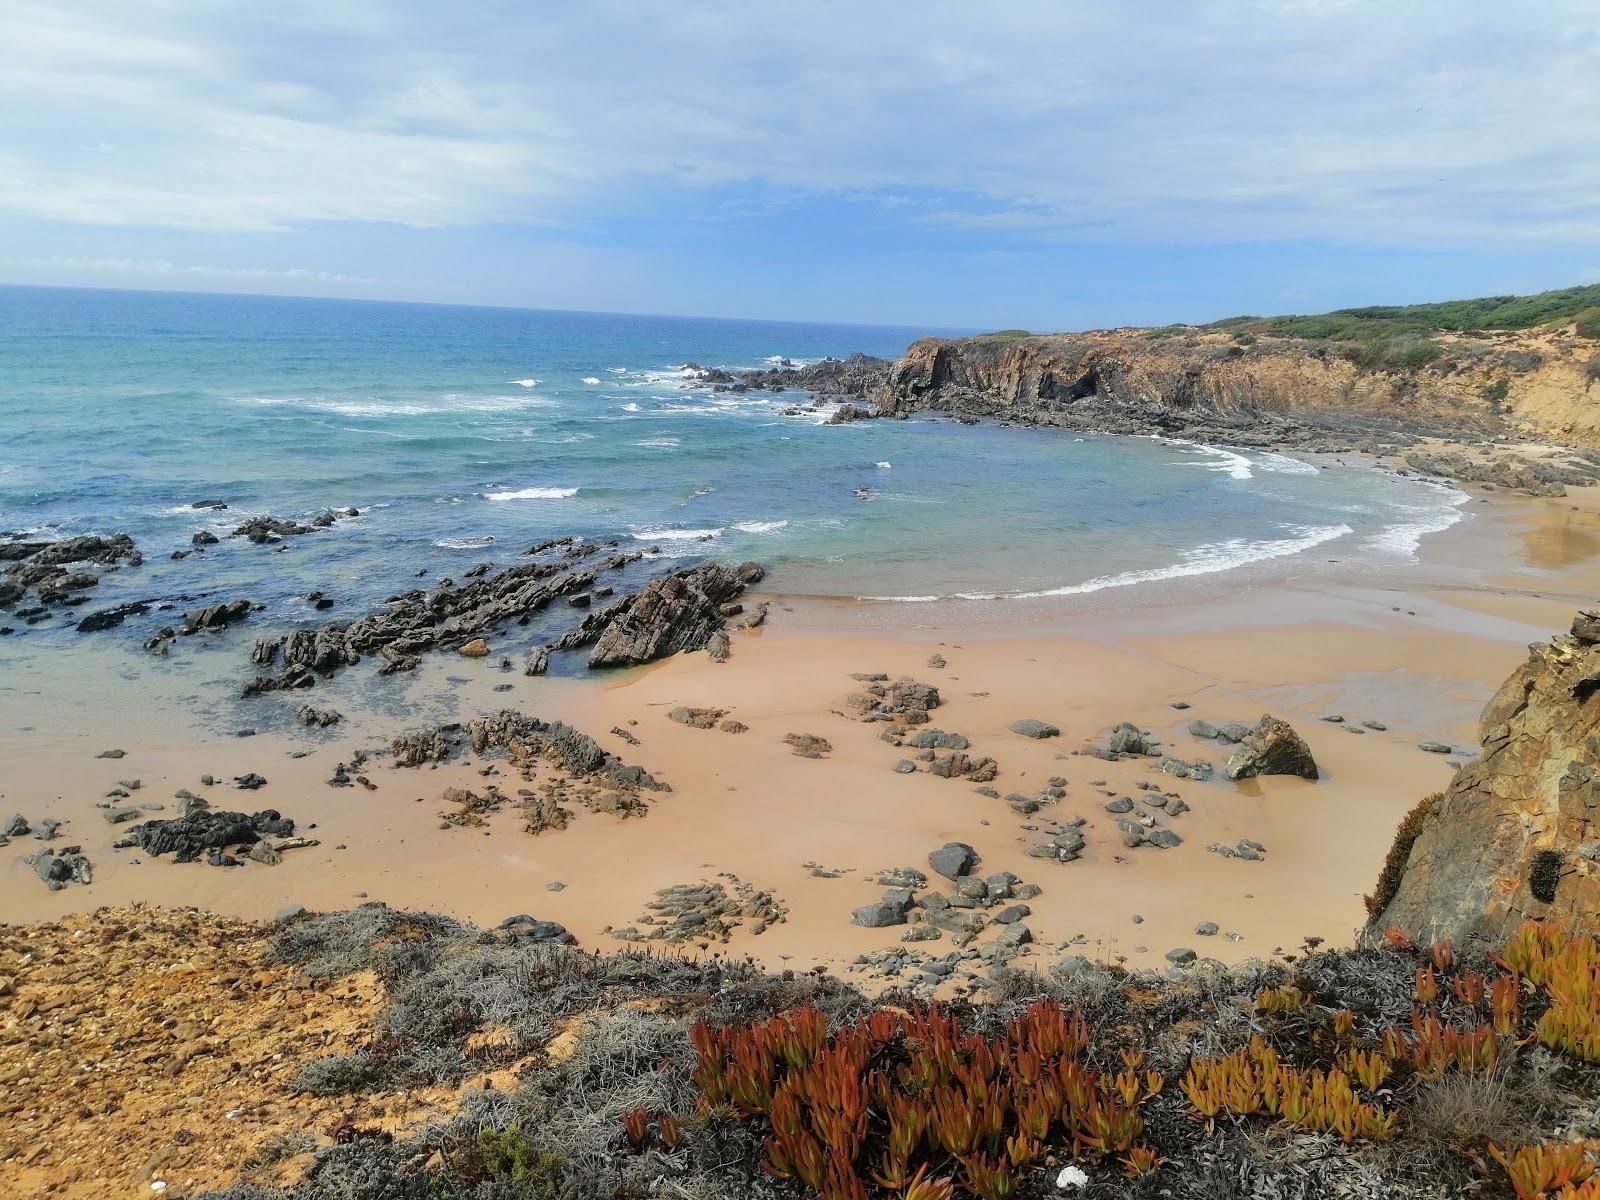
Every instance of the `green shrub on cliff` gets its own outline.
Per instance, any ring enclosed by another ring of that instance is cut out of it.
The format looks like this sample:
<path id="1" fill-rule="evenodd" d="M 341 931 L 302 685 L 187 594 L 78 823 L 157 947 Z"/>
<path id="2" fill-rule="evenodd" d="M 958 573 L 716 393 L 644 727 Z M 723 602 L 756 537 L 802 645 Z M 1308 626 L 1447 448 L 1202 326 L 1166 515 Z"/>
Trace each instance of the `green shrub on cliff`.
<path id="1" fill-rule="evenodd" d="M 1420 833 L 1424 821 L 1442 797 L 1443 793 L 1434 793 L 1423 798 L 1401 821 L 1381 871 L 1373 892 L 1363 898 L 1369 919 L 1376 920 L 1392 901 L 1397 891 L 1413 847 Z"/>
<path id="2" fill-rule="evenodd" d="M 1600 284 L 1541 292 L 1526 296 L 1500 296 L 1403 306 L 1371 306 L 1342 309 L 1323 314 L 1269 317 L 1240 316 L 1216 322 L 1211 328 L 1224 329 L 1246 328 L 1281 336 L 1342 341 L 1368 341 L 1377 337 L 1452 331 L 1525 329 L 1578 319 L 1582 336 L 1600 338 Z"/>

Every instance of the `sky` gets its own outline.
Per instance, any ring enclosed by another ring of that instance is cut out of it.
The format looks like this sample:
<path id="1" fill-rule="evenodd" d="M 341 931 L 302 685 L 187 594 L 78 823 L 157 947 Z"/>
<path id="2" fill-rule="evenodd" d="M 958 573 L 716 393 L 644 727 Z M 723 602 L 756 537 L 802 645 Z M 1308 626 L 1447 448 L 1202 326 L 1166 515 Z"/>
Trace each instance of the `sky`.
<path id="1" fill-rule="evenodd" d="M 974 328 L 1075 329 L 1518 292 L 1600 281 L 1600 4 L 1593 0 L 1050 0 L 922 0 L 584 0 L 272 0 L 0 0 L 0 282 L 260 293 Z"/>

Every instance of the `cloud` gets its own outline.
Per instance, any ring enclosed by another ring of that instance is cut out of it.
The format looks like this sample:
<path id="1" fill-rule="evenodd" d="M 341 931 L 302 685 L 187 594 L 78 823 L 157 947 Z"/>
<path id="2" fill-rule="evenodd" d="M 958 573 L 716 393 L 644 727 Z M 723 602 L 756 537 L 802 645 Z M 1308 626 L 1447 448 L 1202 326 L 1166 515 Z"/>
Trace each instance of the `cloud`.
<path id="1" fill-rule="evenodd" d="M 1165 242 L 1289 239 L 1449 245 L 1486 237 L 1583 240 L 1600 238 L 1600 54 L 1590 0 L 1524 6 L 1428 0 L 1205 0 L 1128 6 L 1023 2 L 992 6 L 937 0 L 915 8 L 815 0 L 763 6 L 725 0 L 671 6 L 610 0 L 533 9 L 469 0 L 444 7 L 284 0 L 276 5 L 182 5 L 159 0 L 12 0 L 0 15 L 0 106 L 31 115 L 0 130 L 0 211 L 89 225 L 271 233 L 323 222 L 374 222 L 416 227 L 553 224 L 576 230 L 704 197 L 728 215 L 794 210 L 813 198 L 872 204 L 909 224 L 986 237 L 1073 236 Z"/>
<path id="2" fill-rule="evenodd" d="M 118 257 L 58 256 L 0 256 L 0 269 L 17 278 L 45 277 L 49 278 L 72 277 L 100 279 L 123 277 L 142 280 L 184 280 L 198 284 L 236 284 L 351 285 L 370 286 L 387 282 L 360 276 L 304 268 L 226 267 Z"/>

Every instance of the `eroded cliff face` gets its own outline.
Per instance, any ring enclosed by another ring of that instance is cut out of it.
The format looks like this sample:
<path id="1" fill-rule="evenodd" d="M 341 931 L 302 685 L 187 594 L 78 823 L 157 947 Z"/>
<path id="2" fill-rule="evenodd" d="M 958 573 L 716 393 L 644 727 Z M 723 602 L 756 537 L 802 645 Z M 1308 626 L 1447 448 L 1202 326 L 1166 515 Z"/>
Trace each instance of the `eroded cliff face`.
<path id="1" fill-rule="evenodd" d="M 1600 615 L 1584 612 L 1574 621 L 1572 633 L 1532 647 L 1528 660 L 1504 683 L 1485 709 L 1480 726 L 1483 755 L 1463 767 L 1423 821 L 1393 898 L 1372 922 L 1376 928 L 1398 928 L 1418 943 L 1504 937 L 1526 920 L 1550 922 L 1572 932 L 1600 933 L 1600 646 Z"/>
<path id="2" fill-rule="evenodd" d="M 1351 346 L 1263 336 L 1244 342 L 1229 334 L 1194 330 L 1173 334 L 1138 329 L 1068 335 L 920 340 L 894 365 L 874 399 L 887 415 L 937 408 L 965 415 L 1120 432 L 1181 432 L 1221 426 L 1248 432 L 1254 422 L 1265 422 L 1264 440 L 1284 442 L 1285 427 L 1306 426 L 1350 432 L 1489 436 L 1506 433 L 1536 433 L 1569 441 L 1600 442 L 1600 384 L 1589 377 L 1593 343 L 1559 332 L 1439 336 L 1440 357 L 1419 367 L 1363 367 Z"/>

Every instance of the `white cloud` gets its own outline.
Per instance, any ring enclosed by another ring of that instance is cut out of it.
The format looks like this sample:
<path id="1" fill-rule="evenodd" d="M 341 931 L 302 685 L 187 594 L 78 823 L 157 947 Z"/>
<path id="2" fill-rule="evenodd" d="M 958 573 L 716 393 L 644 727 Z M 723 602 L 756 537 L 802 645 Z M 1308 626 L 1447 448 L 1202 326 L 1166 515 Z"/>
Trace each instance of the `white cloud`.
<path id="1" fill-rule="evenodd" d="M 302 268 L 226 267 L 118 257 L 60 256 L 9 256 L 0 256 L 0 268 L 13 278 L 59 278 L 68 277 L 100 280 L 118 277 L 134 278 L 147 282 L 155 280 L 186 280 L 192 283 L 327 285 L 377 285 L 384 281 L 346 274 Z"/>
<path id="2" fill-rule="evenodd" d="M 1159 241 L 1297 238 L 1451 244 L 1487 235 L 1592 240 L 1600 236 L 1600 42 L 1590 0 L 1507 6 L 1489 0 L 1395 4 L 1370 0 L 1243 0 L 1111 6 L 1048 3 L 872 5 L 829 0 L 758 6 L 726 0 L 674 6 L 616 1 L 531 8 L 464 2 L 442 7 L 351 3 L 196 6 L 161 0 L 11 0 L 0 24 L 0 211 L 78 223 L 267 232 L 329 220 L 420 226 L 584 221 L 687 190 L 753 186 L 768 206 L 815 194 L 892 198 L 906 219 L 1004 235 L 1065 233 Z"/>

